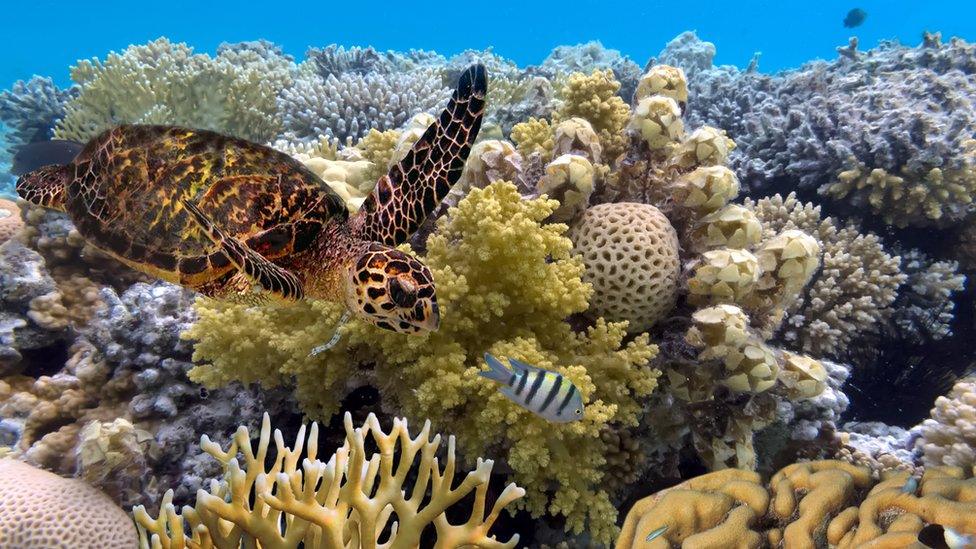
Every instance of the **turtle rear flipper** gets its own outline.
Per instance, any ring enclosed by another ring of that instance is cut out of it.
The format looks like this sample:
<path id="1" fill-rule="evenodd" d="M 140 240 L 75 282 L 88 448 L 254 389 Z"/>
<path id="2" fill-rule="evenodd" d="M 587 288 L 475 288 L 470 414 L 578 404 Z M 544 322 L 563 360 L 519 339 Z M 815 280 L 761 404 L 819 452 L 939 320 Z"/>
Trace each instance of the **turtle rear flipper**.
<path id="1" fill-rule="evenodd" d="M 467 157 L 481 126 L 487 90 L 487 74 L 484 65 L 478 64 L 470 67 L 462 74 L 456 90 L 446 108 L 400 162 L 390 168 L 388 174 L 381 177 L 376 186 L 361 208 L 357 222 L 359 236 L 365 240 L 375 241 L 394 246 L 401 244 L 412 235 L 445 197 L 460 177 Z"/>
<path id="2" fill-rule="evenodd" d="M 49 165 L 30 172 L 20 177 L 16 184 L 16 191 L 21 198 L 33 204 L 59 211 L 65 211 L 65 205 L 67 186 L 74 176 L 73 166 L 67 165 Z"/>
<path id="3" fill-rule="evenodd" d="M 249 248 L 241 241 L 227 234 L 193 204 L 184 199 L 180 202 L 197 223 L 205 235 L 215 244 L 219 246 L 232 264 L 254 282 L 260 285 L 261 289 L 286 301 L 298 300 L 304 298 L 304 291 L 301 283 L 295 275 L 273 263 L 255 251 Z"/>

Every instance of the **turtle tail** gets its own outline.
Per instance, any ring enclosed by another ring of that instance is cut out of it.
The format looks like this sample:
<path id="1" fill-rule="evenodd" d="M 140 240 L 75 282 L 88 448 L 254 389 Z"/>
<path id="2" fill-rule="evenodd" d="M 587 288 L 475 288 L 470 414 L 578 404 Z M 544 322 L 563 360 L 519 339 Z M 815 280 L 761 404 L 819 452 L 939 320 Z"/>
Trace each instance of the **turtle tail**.
<path id="1" fill-rule="evenodd" d="M 20 177 L 16 184 L 16 190 L 19 196 L 30 203 L 59 211 L 65 211 L 66 187 L 74 175 L 72 167 L 65 165 L 49 165 L 30 172 Z"/>

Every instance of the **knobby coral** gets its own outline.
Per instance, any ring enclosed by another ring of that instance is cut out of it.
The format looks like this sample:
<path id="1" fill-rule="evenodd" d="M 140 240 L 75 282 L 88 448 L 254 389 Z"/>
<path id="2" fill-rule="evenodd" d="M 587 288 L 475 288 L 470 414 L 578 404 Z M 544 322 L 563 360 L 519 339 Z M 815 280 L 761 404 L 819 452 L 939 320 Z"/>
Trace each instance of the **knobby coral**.
<path id="1" fill-rule="evenodd" d="M 377 386 L 388 408 L 413 417 L 429 417 L 438 428 L 448 427 L 459 435 L 462 453 L 467 456 L 490 454 L 506 462 L 516 482 L 526 487 L 527 497 L 519 503 L 535 514 L 565 515 L 568 528 L 579 532 L 586 526 L 595 539 L 612 539 L 616 512 L 603 486 L 609 449 L 601 431 L 636 425 L 642 410 L 642 400 L 654 390 L 659 372 L 647 365 L 657 351 L 643 334 L 624 346 L 625 325 L 599 322 L 584 333 L 575 333 L 563 319 L 586 308 L 591 288 L 581 280 L 582 264 L 570 256 L 571 241 L 563 236 L 566 225 L 543 223 L 559 204 L 547 199 L 522 200 L 513 184 L 495 181 L 484 189 L 475 189 L 442 219 L 427 243 L 426 261 L 435 278 L 442 315 L 442 328 L 426 337 L 406 337 L 378 330 L 356 320 L 339 327 L 340 308 L 319 301 L 283 309 L 256 309 L 198 301 L 199 320 L 186 335 L 196 340 L 195 358 L 208 363 L 193 370 L 191 377 L 212 387 L 233 380 L 278 385 L 294 377 L 297 395 L 308 415 L 326 419 L 337 411 L 342 398 L 359 384 Z M 477 376 L 485 352 L 519 359 L 559 373 L 575 383 L 587 402 L 583 420 L 556 428 L 504 398 L 493 384 Z M 310 350 L 331 338 L 338 328 L 340 338 L 334 349 L 310 359 Z"/>
<path id="2" fill-rule="evenodd" d="M 291 449 L 285 446 L 280 430 L 272 433 L 269 415 L 265 415 L 255 447 L 247 427 L 240 427 L 226 451 L 204 435 L 200 446 L 224 467 L 223 479 L 211 481 L 209 492 L 200 490 L 194 507 L 185 506 L 179 515 L 172 503 L 172 491 L 167 492 L 158 518 L 152 518 L 142 505 L 133 509 L 142 547 L 199 548 L 263 547 L 268 549 L 358 547 L 388 547 L 392 549 L 418 547 L 424 530 L 433 524 L 437 539 L 433 547 L 446 549 L 473 546 L 497 549 L 516 547 L 518 535 L 503 543 L 487 533 L 505 507 L 525 493 L 512 482 L 503 490 L 486 516 L 486 500 L 493 461 L 478 459 L 476 467 L 454 488 L 456 464 L 454 436 L 448 438 L 447 458 L 442 469 L 436 455 L 442 441 L 439 434 L 432 438 L 429 420 L 415 438 L 410 434 L 406 420 L 395 419 L 389 432 L 383 431 L 376 416 L 371 413 L 362 427 L 353 429 L 351 413 L 344 417 L 346 435 L 344 444 L 325 462 L 318 459 L 318 425 L 313 423 L 307 434 L 303 424 Z M 444 511 L 473 492 L 474 498 L 470 518 L 463 524 L 450 524 Z M 276 444 L 272 465 L 266 466 L 272 435 Z M 417 475 L 409 489 L 408 475 L 416 466 Z M 378 451 L 367 450 L 367 443 L 376 445 Z"/>

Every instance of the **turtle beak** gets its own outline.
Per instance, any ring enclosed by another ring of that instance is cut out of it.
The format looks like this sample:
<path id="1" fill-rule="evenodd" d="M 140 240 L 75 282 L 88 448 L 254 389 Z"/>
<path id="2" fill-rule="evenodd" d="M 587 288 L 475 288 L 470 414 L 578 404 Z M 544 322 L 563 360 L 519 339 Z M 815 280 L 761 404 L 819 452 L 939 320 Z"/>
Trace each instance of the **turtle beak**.
<path id="1" fill-rule="evenodd" d="M 440 321 L 439 309 L 435 298 L 431 298 L 429 304 L 425 304 L 424 311 L 425 312 L 424 319 L 415 323 L 415 326 L 420 330 L 416 333 L 420 335 L 425 333 L 437 331 L 439 329 Z"/>

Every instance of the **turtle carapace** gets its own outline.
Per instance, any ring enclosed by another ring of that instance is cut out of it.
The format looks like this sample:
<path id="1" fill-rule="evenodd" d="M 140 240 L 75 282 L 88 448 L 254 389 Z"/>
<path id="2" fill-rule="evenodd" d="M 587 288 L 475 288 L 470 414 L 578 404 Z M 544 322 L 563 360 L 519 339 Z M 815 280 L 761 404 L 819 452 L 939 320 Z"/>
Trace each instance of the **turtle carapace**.
<path id="1" fill-rule="evenodd" d="M 79 231 L 91 244 L 138 270 L 216 298 L 258 301 L 268 299 L 295 300 L 307 297 L 344 303 L 349 310 L 379 327 L 405 333 L 421 333 L 438 328 L 439 316 L 431 271 L 421 262 L 395 248 L 419 228 L 459 178 L 482 121 L 487 87 L 486 68 L 478 64 L 464 71 L 449 104 L 408 153 L 383 176 L 358 212 L 352 216 L 337 193 L 295 159 L 269 147 L 209 131 L 167 126 L 125 125 L 108 130 L 89 141 L 70 164 L 45 166 L 19 178 L 16 191 L 28 202 L 67 212 Z"/>

